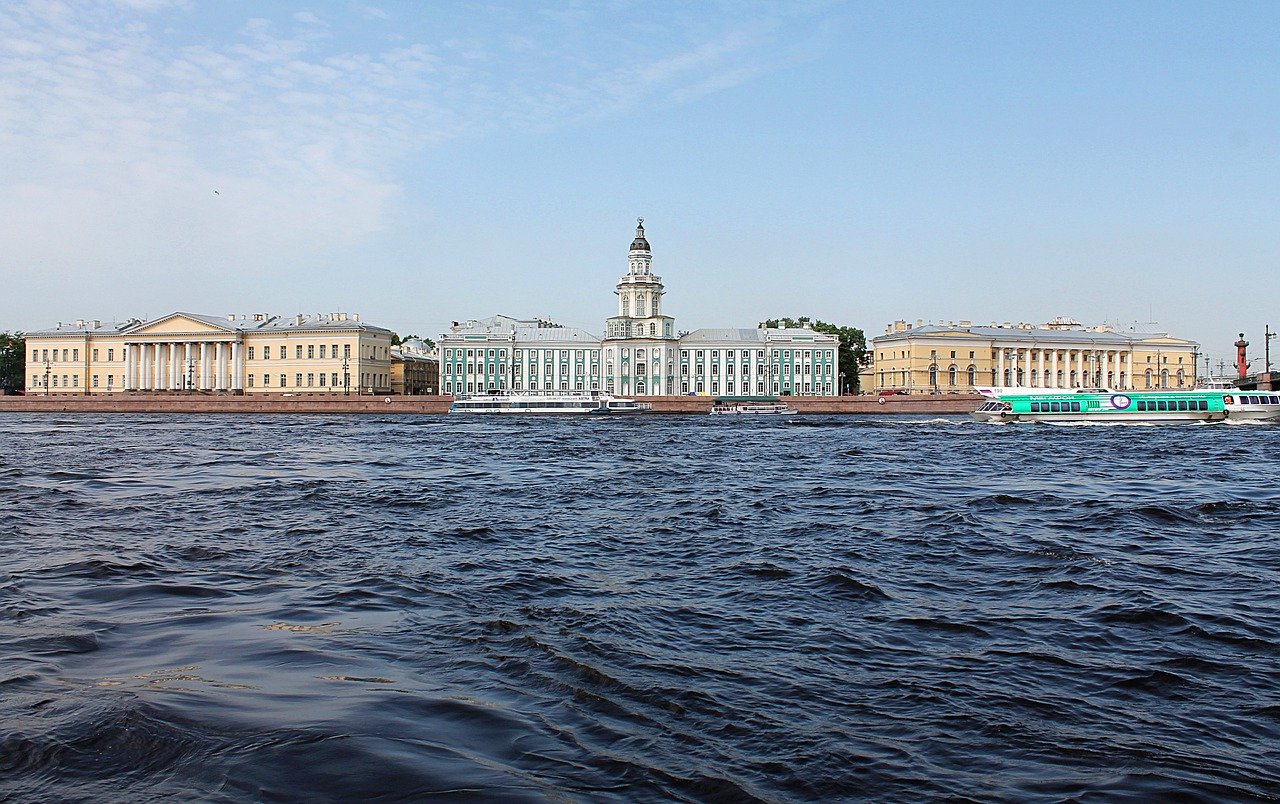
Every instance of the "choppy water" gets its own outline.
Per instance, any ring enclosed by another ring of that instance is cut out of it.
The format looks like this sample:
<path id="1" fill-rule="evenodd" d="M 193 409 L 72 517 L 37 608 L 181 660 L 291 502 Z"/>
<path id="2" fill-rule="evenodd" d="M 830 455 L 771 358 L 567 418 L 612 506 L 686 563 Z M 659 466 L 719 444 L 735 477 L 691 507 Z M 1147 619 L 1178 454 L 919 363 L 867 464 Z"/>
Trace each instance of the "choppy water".
<path id="1" fill-rule="evenodd" d="M 77 416 L 7 414 L 0 424 L 0 797 L 16 800 L 349 800 L 353 799 L 580 800 L 1242 800 L 1280 797 L 1280 470 L 1280 427 L 1003 427 L 946 419 L 811 417 L 755 422 L 712 417 L 510 421 L 461 417 Z"/>

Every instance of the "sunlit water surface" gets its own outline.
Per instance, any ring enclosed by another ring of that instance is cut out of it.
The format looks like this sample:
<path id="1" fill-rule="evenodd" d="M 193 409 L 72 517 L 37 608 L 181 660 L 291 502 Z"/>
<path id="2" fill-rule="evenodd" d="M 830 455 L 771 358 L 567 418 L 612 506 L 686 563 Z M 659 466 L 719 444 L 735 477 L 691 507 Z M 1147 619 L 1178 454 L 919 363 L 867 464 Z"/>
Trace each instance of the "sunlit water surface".
<path id="1" fill-rule="evenodd" d="M 1279 426 L 1096 427 L 998 426 L 957 419 L 818 417 L 766 420 L 691 416 L 517 421 L 462 417 L 6 415 L 0 423 L 0 799 L 243 801 L 301 799 L 617 800 L 1231 800 L 1280 796 L 1280 513 Z"/>

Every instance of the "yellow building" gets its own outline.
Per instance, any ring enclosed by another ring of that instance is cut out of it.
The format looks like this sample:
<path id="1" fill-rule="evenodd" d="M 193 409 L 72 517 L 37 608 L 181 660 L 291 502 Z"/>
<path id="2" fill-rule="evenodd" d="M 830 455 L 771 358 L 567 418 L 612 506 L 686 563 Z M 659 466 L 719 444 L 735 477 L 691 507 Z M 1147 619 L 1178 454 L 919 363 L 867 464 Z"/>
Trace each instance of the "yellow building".
<path id="1" fill-rule="evenodd" d="M 141 391 L 228 393 L 234 394 L 385 393 L 390 391 L 391 331 L 359 322 L 359 315 L 338 314 L 282 317 L 265 314 L 216 317 L 186 313 L 175 313 L 147 322 L 137 320 L 105 325 L 100 321 L 80 321 L 26 334 L 28 393 L 57 394 L 99 394 Z"/>
<path id="2" fill-rule="evenodd" d="M 908 324 L 903 320 L 887 326 L 885 334 L 871 340 L 873 388 L 878 392 L 933 393 L 970 393 L 981 386 L 1051 388 L 1105 387 L 1128 390 L 1194 387 L 1199 343 L 1160 333 L 1119 332 L 1107 325 L 1087 327 L 1064 317 L 1045 324 L 995 324 L 975 327 L 969 321 Z"/>
<path id="3" fill-rule="evenodd" d="M 438 354 L 419 339 L 410 339 L 391 349 L 391 389 L 393 394 L 411 395 L 436 394 L 440 392 Z"/>

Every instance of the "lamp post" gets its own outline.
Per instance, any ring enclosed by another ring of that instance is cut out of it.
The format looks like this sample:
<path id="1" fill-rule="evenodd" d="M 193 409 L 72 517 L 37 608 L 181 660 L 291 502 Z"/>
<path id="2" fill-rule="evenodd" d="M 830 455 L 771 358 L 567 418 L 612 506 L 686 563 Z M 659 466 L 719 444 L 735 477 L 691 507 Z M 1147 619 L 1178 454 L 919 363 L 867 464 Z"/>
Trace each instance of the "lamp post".
<path id="1" fill-rule="evenodd" d="M 349 396 L 349 355 L 344 352 L 344 356 L 342 360 L 343 376 L 344 395 Z"/>
<path id="2" fill-rule="evenodd" d="M 840 384 L 839 395 L 843 395 L 846 393 L 845 378 L 845 371 L 840 371 L 839 376 Z"/>
<path id="3" fill-rule="evenodd" d="M 51 365 L 50 361 L 47 357 L 44 361 L 45 374 L 44 372 L 44 384 L 46 391 L 46 396 L 50 396 L 50 379 Z"/>
<path id="4" fill-rule="evenodd" d="M 185 381 L 187 391 L 190 391 L 194 390 L 193 386 L 194 362 L 194 358 L 188 358 L 186 367 L 187 369 Z"/>

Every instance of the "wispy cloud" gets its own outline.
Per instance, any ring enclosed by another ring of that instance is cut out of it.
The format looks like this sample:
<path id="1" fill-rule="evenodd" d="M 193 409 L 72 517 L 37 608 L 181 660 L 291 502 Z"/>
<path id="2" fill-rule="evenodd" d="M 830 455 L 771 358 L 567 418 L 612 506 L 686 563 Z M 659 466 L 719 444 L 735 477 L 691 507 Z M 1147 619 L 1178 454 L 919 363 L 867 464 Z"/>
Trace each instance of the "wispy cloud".
<path id="1" fill-rule="evenodd" d="M 0 183 L 0 236 L 9 266 L 52 265 L 91 272 L 115 265 L 162 277 L 176 264 L 238 272 L 357 242 L 384 227 L 402 192 L 400 168 L 418 149 L 497 128 L 567 125 L 578 119 L 619 114 L 646 102 L 679 103 L 748 81 L 775 63 L 769 52 L 775 16 L 632 20 L 635 7 L 583 4 L 548 13 L 513 5 L 494 8 L 497 23 L 478 27 L 464 8 L 449 30 L 410 25 L 375 6 L 359 5 L 351 18 L 335 17 L 331 6 L 233 22 L 221 37 L 192 28 L 197 7 L 168 0 L 108 0 L 70 5 L 54 0 L 27 0 L 0 17 L 0 151 L 7 155 Z M 342 38 L 343 29 L 360 21 L 362 37 Z"/>

